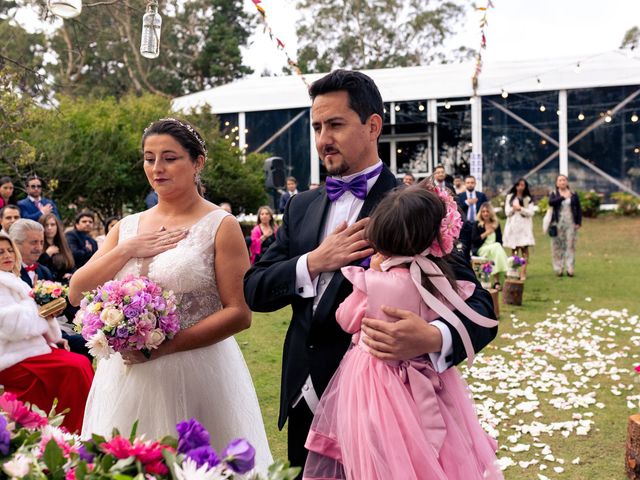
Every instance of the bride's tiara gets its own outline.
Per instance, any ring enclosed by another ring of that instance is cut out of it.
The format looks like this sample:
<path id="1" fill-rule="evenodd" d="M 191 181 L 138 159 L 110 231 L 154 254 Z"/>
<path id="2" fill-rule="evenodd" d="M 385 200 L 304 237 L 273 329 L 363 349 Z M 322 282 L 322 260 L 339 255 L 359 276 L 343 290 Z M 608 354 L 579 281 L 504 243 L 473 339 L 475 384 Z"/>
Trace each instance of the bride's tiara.
<path id="1" fill-rule="evenodd" d="M 175 123 L 188 131 L 191 135 L 199 144 L 202 148 L 204 152 L 205 160 L 207 159 L 208 153 L 206 145 L 204 139 L 200 135 L 191 125 L 184 123 L 177 119 L 170 117 L 166 118 L 162 118 L 151 123 L 144 129 L 143 135 L 146 135 L 148 130 L 156 123 L 162 121 Z"/>

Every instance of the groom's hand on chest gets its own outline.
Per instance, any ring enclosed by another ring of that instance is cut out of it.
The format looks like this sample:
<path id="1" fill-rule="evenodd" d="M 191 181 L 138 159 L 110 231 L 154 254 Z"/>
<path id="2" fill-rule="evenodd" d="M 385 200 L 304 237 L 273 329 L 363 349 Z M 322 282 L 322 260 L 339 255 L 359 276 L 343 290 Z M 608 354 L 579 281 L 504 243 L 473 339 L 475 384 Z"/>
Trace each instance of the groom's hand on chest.
<path id="1" fill-rule="evenodd" d="M 337 270 L 356 261 L 372 255 L 374 251 L 370 246 L 364 235 L 365 229 L 369 222 L 370 218 L 363 218 L 349 227 L 344 221 L 329 235 L 328 235 L 316 249 L 310 252 L 307 258 L 307 266 L 312 280 L 323 272 L 329 272 Z"/>

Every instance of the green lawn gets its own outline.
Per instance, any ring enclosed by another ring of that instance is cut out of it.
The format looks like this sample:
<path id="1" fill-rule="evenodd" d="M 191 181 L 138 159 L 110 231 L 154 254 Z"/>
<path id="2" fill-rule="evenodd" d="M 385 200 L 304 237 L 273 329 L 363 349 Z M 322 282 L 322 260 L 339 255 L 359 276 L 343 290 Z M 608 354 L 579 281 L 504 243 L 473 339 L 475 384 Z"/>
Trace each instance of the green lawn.
<path id="1" fill-rule="evenodd" d="M 640 363 L 640 293 L 635 272 L 640 272 L 640 218 L 621 218 L 608 215 L 597 219 L 586 219 L 579 234 L 575 278 L 555 278 L 550 265 L 549 240 L 540 234 L 539 218 L 536 227 L 538 245 L 532 253 L 522 307 L 501 306 L 500 330 L 497 339 L 479 355 L 471 371 L 461 367 L 473 391 L 483 422 L 497 433 L 502 461 L 512 463 L 505 471 L 506 479 L 625 479 L 623 462 L 627 417 L 640 410 L 640 375 L 634 374 L 633 365 Z M 237 336 L 253 375 L 274 457 L 286 458 L 286 434 L 276 428 L 280 375 L 281 349 L 290 314 L 288 308 L 272 314 L 255 314 L 252 329 Z"/>

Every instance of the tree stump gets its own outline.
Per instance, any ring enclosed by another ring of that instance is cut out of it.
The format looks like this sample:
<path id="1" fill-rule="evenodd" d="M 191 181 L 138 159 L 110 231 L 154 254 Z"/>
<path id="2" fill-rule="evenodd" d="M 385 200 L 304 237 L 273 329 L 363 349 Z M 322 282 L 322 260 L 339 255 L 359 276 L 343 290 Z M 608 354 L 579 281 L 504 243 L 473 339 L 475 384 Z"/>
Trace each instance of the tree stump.
<path id="1" fill-rule="evenodd" d="M 628 429 L 628 434 L 626 444 L 625 468 L 628 479 L 633 480 L 640 480 L 640 414 L 629 416 Z"/>
<path id="2" fill-rule="evenodd" d="M 524 282 L 520 280 L 510 279 L 506 279 L 504 283 L 503 290 L 503 303 L 511 305 L 522 305 L 522 301 L 524 286 Z"/>
<path id="3" fill-rule="evenodd" d="M 499 291 L 495 289 L 491 288 L 487 289 L 491 295 L 493 303 L 494 311 L 496 318 L 499 319 Z"/>

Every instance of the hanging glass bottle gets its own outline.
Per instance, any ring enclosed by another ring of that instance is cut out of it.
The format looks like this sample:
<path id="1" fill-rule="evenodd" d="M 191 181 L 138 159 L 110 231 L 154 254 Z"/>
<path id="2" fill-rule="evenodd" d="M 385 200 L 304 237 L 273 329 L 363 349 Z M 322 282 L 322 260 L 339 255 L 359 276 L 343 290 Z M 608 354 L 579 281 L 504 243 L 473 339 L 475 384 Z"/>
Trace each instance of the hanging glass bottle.
<path id="1" fill-rule="evenodd" d="M 158 3 L 154 0 L 150 0 L 147 6 L 146 14 L 143 16 L 142 31 L 140 50 L 141 55 L 147 58 L 156 58 L 159 56 L 160 46 L 160 40 L 162 19 L 158 11 Z"/>
<path id="2" fill-rule="evenodd" d="M 82 8 L 82 0 L 49 0 L 48 5 L 50 11 L 55 15 L 64 19 L 69 19 L 77 16 L 81 14 Z"/>

